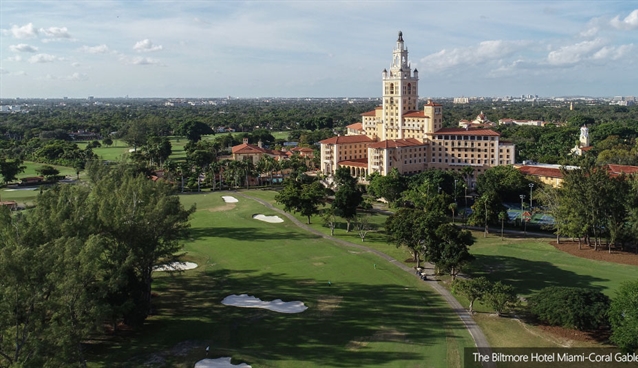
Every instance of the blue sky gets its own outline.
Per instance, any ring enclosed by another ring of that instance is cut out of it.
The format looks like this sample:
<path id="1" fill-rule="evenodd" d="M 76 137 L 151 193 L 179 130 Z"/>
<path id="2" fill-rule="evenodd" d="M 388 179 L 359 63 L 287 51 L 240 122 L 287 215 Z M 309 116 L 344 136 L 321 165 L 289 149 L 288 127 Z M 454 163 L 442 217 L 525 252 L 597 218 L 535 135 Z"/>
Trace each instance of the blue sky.
<path id="1" fill-rule="evenodd" d="M 381 93 L 381 71 L 389 66 L 398 31 L 402 30 L 412 65 L 420 70 L 420 96 L 497 96 L 531 94 L 546 96 L 584 95 L 593 96 L 638 95 L 638 1 L 317 1 L 91 1 L 19 1 L 3 0 L 0 4 L 0 97 L 122 97 L 326 97 L 379 97 Z"/>

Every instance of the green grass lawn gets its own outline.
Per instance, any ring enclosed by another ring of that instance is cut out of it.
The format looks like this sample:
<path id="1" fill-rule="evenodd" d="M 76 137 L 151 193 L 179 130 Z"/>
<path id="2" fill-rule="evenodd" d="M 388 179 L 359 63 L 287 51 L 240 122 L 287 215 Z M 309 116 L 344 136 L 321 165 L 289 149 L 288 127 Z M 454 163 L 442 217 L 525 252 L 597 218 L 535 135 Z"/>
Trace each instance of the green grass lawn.
<path id="1" fill-rule="evenodd" d="M 519 295 L 528 296 L 546 287 L 555 285 L 594 288 L 601 291 L 612 298 L 621 282 L 638 279 L 638 267 L 591 260 L 576 257 L 558 250 L 549 244 L 550 239 L 507 237 L 502 241 L 499 236 L 492 234 L 483 239 L 483 232 L 473 232 L 476 242 L 470 249 L 476 259 L 466 271 L 474 277 L 484 276 L 493 281 L 500 280 L 514 286 Z M 557 347 L 569 344 L 573 346 L 591 346 L 591 343 L 569 341 L 549 335 L 535 326 L 526 325 L 514 319 L 498 318 L 490 315 L 491 310 L 477 302 L 474 307 L 479 313 L 475 319 L 486 335 L 493 346 L 512 347 Z M 404 259 L 409 256 L 407 252 L 386 243 L 383 226 L 386 216 L 374 215 L 370 220 L 379 226 L 377 231 L 367 236 L 364 244 L 390 255 L 397 259 Z M 336 229 L 335 236 L 342 239 L 357 243 L 361 242 L 356 231 L 346 234 L 342 224 L 342 229 Z M 275 191 L 250 191 L 249 194 L 274 204 Z M 313 227 L 328 234 L 329 229 L 321 225 L 321 219 L 313 217 Z M 466 308 L 470 303 L 461 296 L 456 297 Z M 443 283 L 449 287 L 449 278 L 443 277 Z M 296 215 L 299 219 L 305 221 L 303 217 Z"/>
<path id="2" fill-rule="evenodd" d="M 252 215 L 260 213 L 271 215 L 262 204 L 237 196 L 239 203 L 227 206 L 222 200 L 220 192 L 182 196 L 183 205 L 197 204 L 197 212 L 193 215 L 191 237 L 185 245 L 185 259 L 199 263 L 199 268 L 176 275 L 156 273 L 154 287 L 157 314 L 149 318 L 143 330 L 121 339 L 115 338 L 92 349 L 88 357 L 93 367 L 139 366 L 159 355 L 167 367 L 192 367 L 195 362 L 205 357 L 204 346 L 211 345 L 211 357 L 232 356 L 235 363 L 243 361 L 258 367 L 461 367 L 464 347 L 473 347 L 473 342 L 459 319 L 441 298 L 420 280 L 373 255 L 336 246 L 331 242 L 305 232 L 287 220 L 279 225 L 252 220 Z M 264 299 L 301 300 L 310 308 L 303 313 L 286 315 L 268 311 L 223 306 L 220 302 L 226 295 L 244 293 Z M 180 345 L 194 348 L 179 349 Z"/>
<path id="3" fill-rule="evenodd" d="M 120 159 L 125 155 L 129 153 L 130 148 L 127 143 L 122 140 L 117 140 L 113 140 L 113 145 L 109 146 L 104 146 L 97 148 L 93 148 L 93 151 L 101 160 L 116 161 Z M 89 142 L 77 142 L 78 146 L 83 149 L 84 149 Z"/>
<path id="4" fill-rule="evenodd" d="M 18 179 L 26 177 L 30 177 L 39 176 L 36 170 L 40 168 L 45 165 L 52 166 L 59 170 L 61 175 L 68 176 L 66 175 L 76 177 L 76 172 L 74 168 L 65 166 L 44 164 L 30 161 L 24 161 L 23 164 L 26 168 L 24 172 L 17 175 Z"/>
<path id="5" fill-rule="evenodd" d="M 18 189 L 6 188 L 0 189 L 0 198 L 4 201 L 15 201 L 22 205 L 32 205 L 34 200 L 39 193 L 39 186 L 27 187 L 29 188 L 19 187 Z M 28 161 L 24 161 L 23 164 L 26 168 L 24 172 L 17 175 L 18 179 L 28 177 L 40 176 L 39 174 L 35 171 L 46 164 L 39 163 Z M 70 167 L 55 165 L 49 165 L 56 168 L 60 171 L 60 175 L 67 176 L 76 177 L 76 172 L 74 168 Z"/>
<path id="6" fill-rule="evenodd" d="M 477 232 L 476 234 L 478 241 L 471 249 L 472 254 L 477 258 L 469 270 L 474 276 L 484 276 L 492 280 L 501 280 L 514 286 L 520 295 L 527 296 L 549 286 L 566 286 L 590 288 L 599 290 L 611 297 L 622 282 L 638 279 L 638 267 L 579 258 L 558 250 L 549 243 L 549 239 L 507 238 L 502 242 L 498 236 L 491 236 L 484 240 Z"/>

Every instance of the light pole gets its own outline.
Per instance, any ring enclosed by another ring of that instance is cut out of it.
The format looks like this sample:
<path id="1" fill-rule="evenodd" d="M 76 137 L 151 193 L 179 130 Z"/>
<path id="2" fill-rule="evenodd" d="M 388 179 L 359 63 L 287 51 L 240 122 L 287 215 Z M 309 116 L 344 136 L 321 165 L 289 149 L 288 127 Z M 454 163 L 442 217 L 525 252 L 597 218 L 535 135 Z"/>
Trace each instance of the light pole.
<path id="1" fill-rule="evenodd" d="M 524 232 L 525 234 L 526 232 L 526 223 L 524 219 L 523 214 L 524 209 L 523 207 L 524 203 L 525 195 L 519 195 L 519 196 L 521 199 L 521 220 L 524 224 L 525 229 Z"/>
<path id="2" fill-rule="evenodd" d="M 454 201 L 456 205 L 457 203 L 457 183 L 458 179 L 455 179 L 454 182 Z"/>
<path id="3" fill-rule="evenodd" d="M 530 211 L 531 211 L 533 207 L 532 202 L 533 198 L 532 193 L 534 192 L 532 192 L 534 185 L 534 183 L 529 183 L 530 193 Z"/>

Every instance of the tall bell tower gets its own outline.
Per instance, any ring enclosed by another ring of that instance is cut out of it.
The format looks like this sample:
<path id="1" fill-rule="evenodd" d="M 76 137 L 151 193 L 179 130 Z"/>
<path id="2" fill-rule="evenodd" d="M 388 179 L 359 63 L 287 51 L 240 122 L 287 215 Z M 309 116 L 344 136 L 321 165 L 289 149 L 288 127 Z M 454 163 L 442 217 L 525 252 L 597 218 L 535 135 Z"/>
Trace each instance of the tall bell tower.
<path id="1" fill-rule="evenodd" d="M 417 110 L 418 92 L 418 72 L 416 69 L 412 70 L 408 58 L 408 49 L 405 47 L 402 32 L 400 30 L 398 37 L 393 53 L 393 57 L 389 73 L 385 68 L 382 73 L 383 79 L 383 126 L 381 132 L 381 140 L 404 138 L 403 133 L 403 114 L 407 112 Z"/>

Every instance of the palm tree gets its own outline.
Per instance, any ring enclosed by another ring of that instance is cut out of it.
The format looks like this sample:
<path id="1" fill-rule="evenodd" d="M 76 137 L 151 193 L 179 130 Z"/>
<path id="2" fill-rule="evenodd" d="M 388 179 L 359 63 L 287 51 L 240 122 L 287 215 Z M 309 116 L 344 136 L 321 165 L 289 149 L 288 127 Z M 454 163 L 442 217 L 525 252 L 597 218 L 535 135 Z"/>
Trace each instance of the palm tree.
<path id="1" fill-rule="evenodd" d="M 461 173 L 466 181 L 465 186 L 465 207 L 467 210 L 467 190 L 469 186 L 470 188 L 470 180 L 473 176 L 474 172 L 474 168 L 470 166 L 466 166 L 461 169 Z"/>
<path id="2" fill-rule="evenodd" d="M 455 224 L 455 212 L 457 208 L 457 204 L 453 202 L 449 204 L 448 209 L 450 209 L 452 213 L 453 220 L 453 224 Z"/>
<path id="3" fill-rule="evenodd" d="M 213 186 L 212 190 L 215 191 L 216 189 L 216 175 L 220 170 L 221 166 L 220 162 L 212 162 L 208 167 L 208 174 L 211 176 L 212 180 L 212 186 Z"/>

